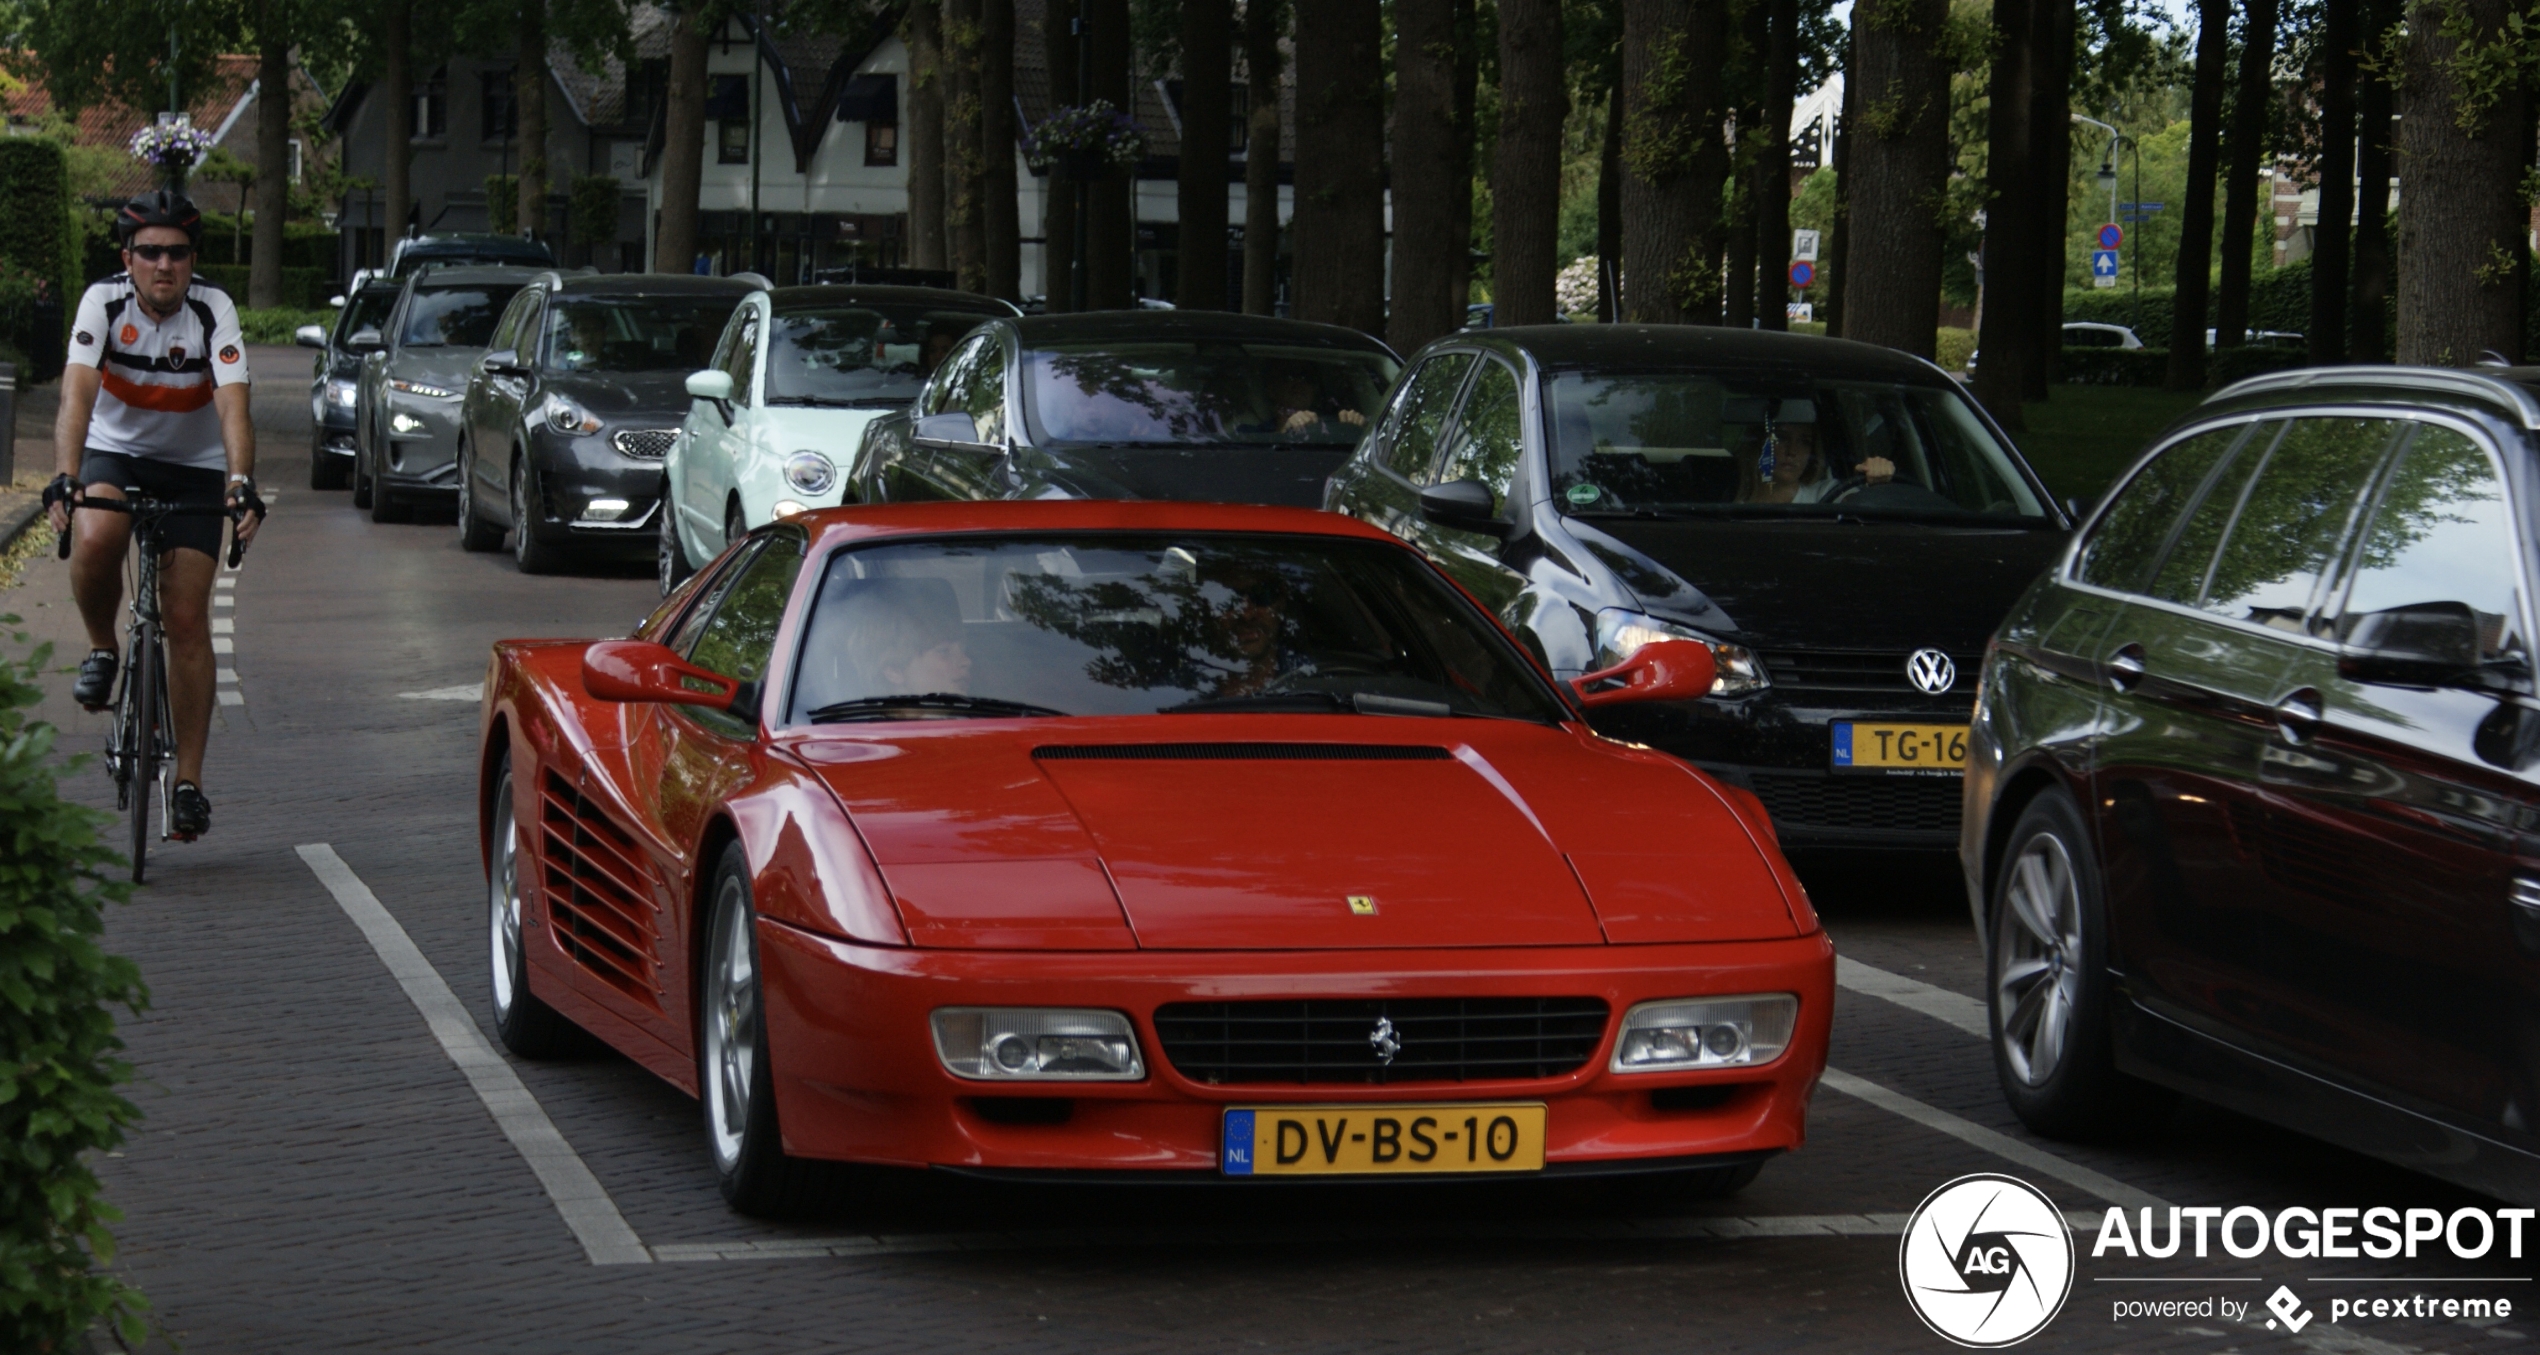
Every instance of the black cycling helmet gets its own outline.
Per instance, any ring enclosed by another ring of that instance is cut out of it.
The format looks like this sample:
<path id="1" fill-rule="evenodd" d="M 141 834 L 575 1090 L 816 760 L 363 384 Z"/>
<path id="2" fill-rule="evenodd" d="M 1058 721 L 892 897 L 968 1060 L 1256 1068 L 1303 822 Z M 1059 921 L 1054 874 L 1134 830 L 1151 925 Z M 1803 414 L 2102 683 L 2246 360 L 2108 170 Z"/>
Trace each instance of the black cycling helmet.
<path id="1" fill-rule="evenodd" d="M 119 245 L 127 245 L 140 229 L 155 227 L 171 227 L 185 231 L 190 241 L 199 246 L 202 234 L 201 212 L 187 196 L 173 189 L 161 188 L 131 199 L 118 213 L 115 220 L 115 233 Z"/>

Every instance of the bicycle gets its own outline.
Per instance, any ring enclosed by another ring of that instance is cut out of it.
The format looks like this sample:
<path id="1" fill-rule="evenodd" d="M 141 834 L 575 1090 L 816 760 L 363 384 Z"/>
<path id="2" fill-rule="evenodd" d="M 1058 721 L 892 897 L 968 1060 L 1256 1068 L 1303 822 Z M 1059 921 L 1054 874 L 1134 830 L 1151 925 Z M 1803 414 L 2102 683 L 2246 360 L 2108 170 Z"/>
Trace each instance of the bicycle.
<path id="1" fill-rule="evenodd" d="M 173 787 L 164 784 L 174 768 L 174 730 L 167 689 L 164 644 L 158 605 L 158 579 L 162 525 L 172 517 L 219 515 L 232 520 L 232 537 L 226 563 L 234 570 L 245 552 L 235 535 L 235 524 L 246 511 L 261 511 L 261 503 L 248 503 L 234 510 L 225 503 L 186 503 L 148 498 L 133 486 L 122 500 L 76 496 L 70 501 L 73 518 L 82 507 L 129 514 L 133 518 L 132 545 L 139 553 L 132 585 L 126 659 L 119 676 L 106 745 L 106 767 L 117 793 L 117 811 L 130 814 L 132 880 L 144 883 L 152 796 L 156 789 L 161 809 L 160 841 L 172 837 L 166 809 Z M 72 531 L 66 528 L 58 537 L 57 556 L 67 559 L 71 551 Z"/>

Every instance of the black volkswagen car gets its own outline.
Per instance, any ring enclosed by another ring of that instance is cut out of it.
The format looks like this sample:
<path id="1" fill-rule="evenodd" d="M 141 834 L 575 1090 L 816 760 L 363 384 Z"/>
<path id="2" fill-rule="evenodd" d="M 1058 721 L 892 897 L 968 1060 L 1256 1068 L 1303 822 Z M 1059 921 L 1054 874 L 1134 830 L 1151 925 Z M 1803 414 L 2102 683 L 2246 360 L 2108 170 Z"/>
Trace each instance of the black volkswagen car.
<path id="1" fill-rule="evenodd" d="M 870 424 L 850 474 L 850 495 L 865 502 L 929 499 L 1099 498 L 1319 505 L 1324 481 L 1363 436 L 1400 364 L 1381 342 L 1342 327 L 1225 313 L 1135 311 L 1023 317 L 992 322 L 977 329 L 936 367 L 909 409 Z"/>
<path id="2" fill-rule="evenodd" d="M 2005 622 L 1990 654 L 1970 736 L 1961 858 L 1987 959 L 1997 1071 L 2012 1109 L 2040 1133 L 2084 1135 L 2157 1105 L 2173 1089 L 2525 1204 L 2540 1202 L 2540 690 L 2534 689 L 2535 553 L 2540 538 L 2540 368 L 2468 372 L 2375 367 L 2311 369 L 2253 378 L 2221 391 L 2152 447 Z"/>
<path id="3" fill-rule="evenodd" d="M 692 402 L 684 387 L 687 374 L 705 365 L 734 308 L 758 287 L 739 279 L 666 274 L 566 275 L 551 272 L 539 275 L 510 300 L 465 386 L 458 457 L 458 529 L 463 549 L 493 550 L 510 530 L 516 562 L 524 572 L 547 572 L 576 556 L 647 558 L 655 551 L 664 459 Z"/>
<path id="4" fill-rule="evenodd" d="M 295 330 L 295 343 L 316 350 L 311 390 L 312 434 L 310 485 L 314 489 L 343 489 L 351 480 L 356 448 L 356 417 L 362 360 L 378 343 L 356 345 L 354 337 L 374 330 L 367 338 L 375 339 L 403 289 L 397 282 L 365 282 L 343 298 L 332 326 L 308 324 Z"/>
<path id="5" fill-rule="evenodd" d="M 1786 847 L 1946 849 L 1958 840 L 1961 757 L 1984 640 L 2063 543 L 2070 522 L 2004 436 L 1939 368 L 1887 349 L 1809 336 L 1715 328 L 1598 324 L 1460 331 L 1422 349 L 1359 450 L 1332 476 L 1325 505 L 1410 539 L 1497 614 L 1562 679 L 1611 667 L 1654 640 L 1685 637 L 1711 646 L 1719 674 L 1708 698 L 1613 707 L 1595 717 L 1599 730 L 1670 751 L 1761 797 Z"/>

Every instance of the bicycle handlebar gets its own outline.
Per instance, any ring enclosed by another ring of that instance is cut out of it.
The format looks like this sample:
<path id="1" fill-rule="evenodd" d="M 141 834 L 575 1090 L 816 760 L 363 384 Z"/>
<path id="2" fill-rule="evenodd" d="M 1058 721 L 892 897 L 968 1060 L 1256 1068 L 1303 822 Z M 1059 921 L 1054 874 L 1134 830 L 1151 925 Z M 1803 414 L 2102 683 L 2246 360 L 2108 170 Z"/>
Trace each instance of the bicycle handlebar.
<path id="1" fill-rule="evenodd" d="M 235 569 L 243 558 L 244 545 L 236 539 L 235 524 L 245 516 L 248 506 L 233 507 L 226 503 L 190 503 L 152 499 L 145 497 L 128 499 L 94 498 L 81 494 L 69 500 L 72 514 L 84 507 L 139 516 L 147 514 L 154 517 L 219 516 L 228 518 L 234 524 L 226 564 Z M 66 528 L 57 536 L 57 558 L 68 559 L 72 546 L 72 533 Z M 262 503 L 259 499 L 253 506 L 262 517 Z"/>

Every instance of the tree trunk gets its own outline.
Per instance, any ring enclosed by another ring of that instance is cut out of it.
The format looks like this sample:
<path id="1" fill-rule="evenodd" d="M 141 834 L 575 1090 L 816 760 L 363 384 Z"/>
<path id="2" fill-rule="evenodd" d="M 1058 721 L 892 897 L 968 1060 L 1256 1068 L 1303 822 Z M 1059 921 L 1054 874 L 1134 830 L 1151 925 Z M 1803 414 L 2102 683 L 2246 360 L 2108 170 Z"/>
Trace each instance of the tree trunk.
<path id="1" fill-rule="evenodd" d="M 402 234 L 413 208 L 411 178 L 414 102 L 412 40 L 412 0 L 385 0 L 381 13 L 382 95 L 386 101 L 385 142 L 383 149 L 383 188 L 385 197 L 381 264 L 385 262 L 386 243 Z"/>
<path id="2" fill-rule="evenodd" d="M 978 55 L 978 85 L 980 100 L 979 145 L 985 292 L 1008 301 L 1020 301 L 1020 232 L 1016 160 L 1018 147 L 1014 93 L 1015 0 L 981 0 L 982 40 Z"/>
<path id="3" fill-rule="evenodd" d="M 1598 261 L 1598 321 L 1615 323 L 1621 318 L 1619 281 L 1622 255 L 1622 184 L 1621 145 L 1624 115 L 1623 86 L 1618 47 L 1614 69 L 1609 72 L 1607 119 L 1599 156 L 1597 253 Z"/>
<path id="4" fill-rule="evenodd" d="M 1088 308 L 1098 310 L 1125 309 L 1135 304 L 1134 172 L 1121 169 L 1085 186 L 1090 195 L 1087 283 Z M 1128 0 L 1084 0 L 1089 22 L 1092 53 L 1089 98 L 1106 100 L 1116 108 L 1134 115 L 1131 88 L 1132 40 Z"/>
<path id="5" fill-rule="evenodd" d="M 2035 126 L 2039 4 L 2036 0 L 1993 0 L 1988 119 L 1988 191 L 1983 242 L 1983 293 L 1977 340 L 1981 356 L 1972 385 L 1975 396 L 2007 430 L 2023 431 L 2022 401 L 2031 367 L 2038 361 L 2033 314 L 2041 307 L 2029 280 L 2040 271 L 2032 261 L 2050 240 L 2040 208 L 2043 185 L 2037 182 L 2034 138 L 2057 134 L 2061 130 Z"/>
<path id="6" fill-rule="evenodd" d="M 2036 360 L 2029 365 L 2023 390 L 2024 399 L 2041 402 L 2049 397 L 2052 383 L 2059 379 L 2066 276 L 2073 125 L 2070 121 L 2076 17 L 2074 0 L 2041 0 L 2033 34 L 2038 46 L 2033 63 L 2031 145 L 2039 233 L 2028 276 L 2034 302 L 2029 308 Z"/>
<path id="7" fill-rule="evenodd" d="M 2206 373 L 2204 332 L 2211 289 L 2214 208 L 2224 87 L 2228 62 L 2228 25 L 2232 0 L 2198 0 L 2199 23 L 2190 106 L 2191 128 L 2179 247 L 2175 267 L 2174 313 L 2166 385 L 2171 390 L 2190 391 L 2203 388 Z"/>
<path id="8" fill-rule="evenodd" d="M 981 72 L 983 43 L 982 0 L 942 0 L 942 29 L 947 79 L 944 121 L 945 200 L 948 258 L 959 289 L 983 294 L 988 287 L 985 226 Z"/>
<path id="9" fill-rule="evenodd" d="M 1457 53 L 1454 70 L 1454 87 L 1456 130 L 1456 162 L 1461 168 L 1460 181 L 1465 187 L 1452 204 L 1456 219 L 1457 260 L 1452 275 L 1453 313 L 1460 328 L 1470 306 L 1472 277 L 1473 185 L 1476 173 L 1477 113 L 1481 54 L 1475 0 L 1454 0 Z"/>
<path id="10" fill-rule="evenodd" d="M 1763 131 L 1765 137 L 1756 181 L 1759 187 L 1755 230 L 1758 264 L 1755 309 L 1761 329 L 1786 332 L 1788 325 L 1788 269 L 1791 241 L 1789 210 L 1792 194 L 1789 133 L 1798 76 L 1798 0 L 1749 0 L 1770 7 L 1770 33 L 1766 69 L 1767 87 Z"/>
<path id="11" fill-rule="evenodd" d="M 1182 77 L 1181 148 L 1177 189 L 1178 255 L 1174 300 L 1181 309 L 1227 310 L 1228 169 L 1230 156 L 1232 0 L 1183 0 L 1180 33 Z"/>
<path id="12" fill-rule="evenodd" d="M 1283 0 L 1246 0 L 1243 35 L 1248 95 L 1248 116 L 1245 175 L 1246 191 L 1242 308 L 1247 314 L 1272 315 L 1276 306 L 1276 264 L 1279 244 L 1278 175 L 1282 136 L 1279 105 L 1281 60 L 1279 45 Z"/>
<path id="13" fill-rule="evenodd" d="M 1624 7 L 1622 177 L 1622 318 L 1633 323 L 1718 323 L 1721 297 L 1716 252 L 1726 151 L 1721 142 L 1721 58 L 1728 28 L 1721 0 L 1626 0 Z"/>
<path id="14" fill-rule="evenodd" d="M 282 260 L 286 238 L 291 182 L 289 172 L 291 98 L 289 30 L 285 18 L 286 0 L 263 0 L 260 6 L 255 201 L 248 295 L 248 306 L 264 309 L 282 304 Z"/>
<path id="15" fill-rule="evenodd" d="M 1296 159 L 1293 280 L 1295 317 L 1380 334 L 1385 326 L 1384 157 L 1383 95 L 1379 9 L 1365 0 L 1296 0 L 1297 113 L 1299 141 Z"/>
<path id="16" fill-rule="evenodd" d="M 698 239 L 698 219 L 705 134 L 708 34 L 702 25 L 709 21 L 702 13 L 680 13 L 672 23 L 668 74 L 664 94 L 664 145 L 660 164 L 661 185 L 655 236 L 655 269 L 660 272 L 685 274 L 693 271 Z"/>
<path id="17" fill-rule="evenodd" d="M 1844 67 L 1845 85 L 1831 139 L 1830 162 L 1835 172 L 1833 212 L 1828 238 L 1825 242 L 1826 270 L 1825 333 L 1830 337 L 1846 337 L 1845 312 L 1848 292 L 1852 205 L 1851 186 L 1853 128 L 1859 107 L 1857 97 L 1858 37 L 1856 32 L 1845 45 Z"/>
<path id="18" fill-rule="evenodd" d="M 517 176 L 517 202 L 515 219 L 524 238 L 546 238 L 548 189 L 546 91 L 548 81 L 545 0 L 524 0 L 520 13 L 514 87 L 519 152 Z"/>
<path id="19" fill-rule="evenodd" d="M 2388 360 L 2388 320 L 2392 258 L 2389 225 L 2389 186 L 2392 170 L 2392 89 L 2384 80 L 2361 73 L 2356 102 L 2356 157 L 2357 203 L 2352 250 L 2351 304 L 2346 307 L 2347 330 L 2346 361 L 2381 363 Z M 2374 3 L 2371 14 L 2376 21 L 2367 38 L 2371 50 L 2378 50 L 2389 7 Z"/>
<path id="20" fill-rule="evenodd" d="M 2319 365 L 2343 363 L 2346 353 L 2351 227 L 2354 206 L 2356 46 L 2360 0 L 2322 0 L 2322 67 L 2318 111 L 2322 152 L 2318 161 L 2319 207 L 2313 236 L 2311 305 L 2308 335 L 2310 362 Z"/>
<path id="21" fill-rule="evenodd" d="M 1459 328 L 1463 319 L 1455 304 L 1454 278 L 1464 261 L 1469 242 L 1457 238 L 1456 198 L 1470 199 L 1469 155 L 1459 162 L 1454 81 L 1457 59 L 1454 0 L 1396 0 L 1396 86 L 1393 128 L 1393 207 L 1392 294 L 1385 338 L 1396 351 L 1407 355 L 1433 339 Z"/>
<path id="22" fill-rule="evenodd" d="M 1941 52 L 1947 0 L 1890 0 L 1867 13 L 1854 10 L 1859 89 L 1851 161 L 1853 219 L 1846 246 L 1851 282 L 1845 299 L 1845 337 L 1930 358 L 1934 354 L 1944 244 L 1941 204 L 1948 173 L 1949 71 Z"/>
<path id="23" fill-rule="evenodd" d="M 1500 123 L 1492 175 L 1493 286 L 1495 325 L 1547 324 L 1555 319 L 1561 137 L 1566 110 L 1560 0 L 1500 0 L 1499 9 Z M 1311 89 L 1300 71 L 1300 91 Z"/>
<path id="24" fill-rule="evenodd" d="M 1729 207 L 1724 224 L 1725 268 L 1722 321 L 1731 328 L 1754 328 L 1759 256 L 1757 234 L 1762 185 L 1764 105 L 1769 93 L 1765 72 L 1770 56 L 1770 11 L 1764 0 L 1740 0 L 1735 15 L 1737 61 L 1733 64 L 1734 131 Z"/>
<path id="25" fill-rule="evenodd" d="M 2512 0 L 2421 0 L 2412 8 L 2400 82 L 2399 153 L 2404 184 L 2399 206 L 2396 360 L 2403 364 L 2466 366 L 2491 351 L 2514 363 L 2522 354 L 2520 277 L 2515 257 L 2526 251 L 2527 207 L 2521 200 L 2526 97 L 2520 81 L 2500 78 L 2484 100 L 2456 72 L 2466 42 L 2490 51 L 2511 47 L 2506 22 L 2515 9 Z"/>
<path id="26" fill-rule="evenodd" d="M 938 4 L 922 2 L 910 4 L 903 13 L 900 34 L 908 51 L 909 85 L 906 124 L 902 129 L 909 200 L 907 262 L 913 268 L 936 270 L 946 269 L 948 258 L 945 227 L 944 120 L 946 74 L 942 41 L 942 13 Z"/>
<path id="27" fill-rule="evenodd" d="M 1044 173 L 1043 258 L 1043 286 L 1046 309 L 1053 314 L 1074 310 L 1078 196 L 1082 188 L 1053 166 Z M 1050 0 L 1044 11 L 1044 39 L 1051 108 L 1069 107 L 1083 102 L 1077 82 L 1079 60 L 1077 39 L 1071 28 L 1080 12 L 1079 0 Z"/>
<path id="28" fill-rule="evenodd" d="M 2219 274 L 2216 298 L 2216 347 L 2236 347 L 2245 343 L 2253 262 L 2251 245 L 2257 225 L 2261 194 L 2273 177 L 2261 174 L 2272 94 L 2272 68 L 2275 38 L 2276 0 L 2244 0 L 2240 67 L 2225 150 L 2224 199 Z"/>

